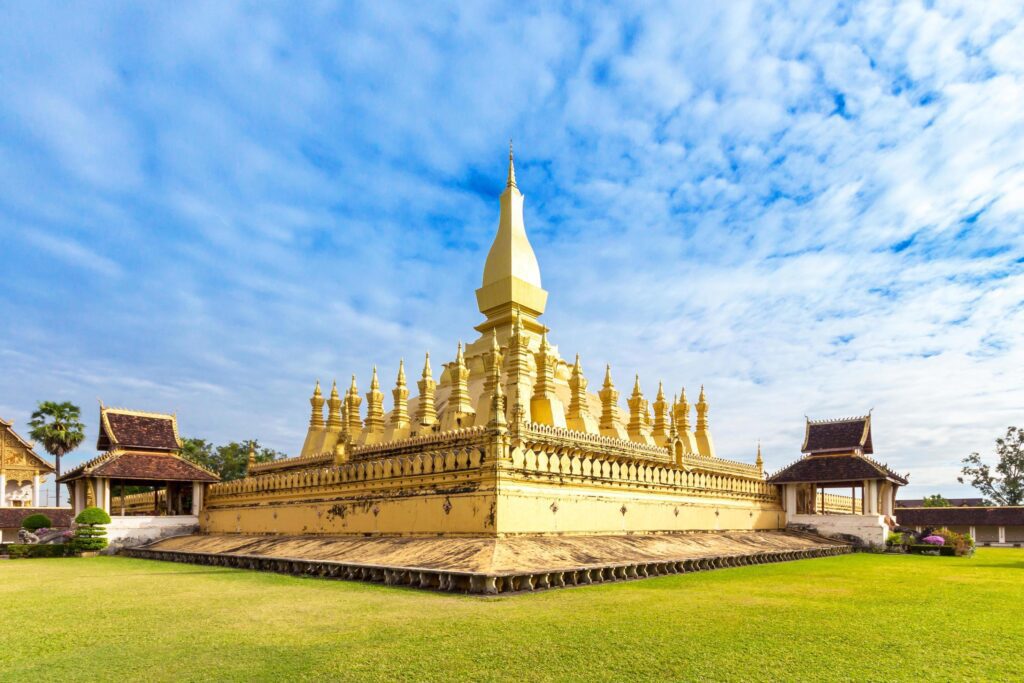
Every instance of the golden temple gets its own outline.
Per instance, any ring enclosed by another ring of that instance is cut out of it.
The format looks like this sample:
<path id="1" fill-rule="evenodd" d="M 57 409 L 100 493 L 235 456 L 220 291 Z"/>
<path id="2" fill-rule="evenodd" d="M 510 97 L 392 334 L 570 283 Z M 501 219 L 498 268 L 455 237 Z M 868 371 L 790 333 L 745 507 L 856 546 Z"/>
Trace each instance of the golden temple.
<path id="1" fill-rule="evenodd" d="M 334 382 L 326 399 L 318 381 L 310 399 L 311 414 L 305 439 L 297 457 L 251 465 L 247 479 L 211 485 L 201 522 L 205 532 L 423 535 L 588 534 L 714 530 L 778 529 L 786 523 L 776 488 L 765 482 L 762 463 L 749 464 L 717 458 L 708 420 L 709 405 L 703 386 L 694 406 L 683 389 L 669 400 L 661 382 L 652 403 L 635 377 L 623 410 L 610 366 L 605 366 L 599 391 L 591 391 L 579 355 L 564 359 L 541 320 L 547 301 L 538 261 L 527 235 L 523 212 L 524 198 L 517 184 L 511 146 L 506 185 L 499 199 L 499 220 L 475 298 L 484 320 L 475 328 L 479 336 L 469 344 L 454 343 L 454 359 L 441 365 L 427 353 L 412 397 L 404 361 L 398 361 L 390 411 L 386 411 L 377 367 L 372 370 L 368 392 L 361 394 L 355 374 L 344 393 Z"/>

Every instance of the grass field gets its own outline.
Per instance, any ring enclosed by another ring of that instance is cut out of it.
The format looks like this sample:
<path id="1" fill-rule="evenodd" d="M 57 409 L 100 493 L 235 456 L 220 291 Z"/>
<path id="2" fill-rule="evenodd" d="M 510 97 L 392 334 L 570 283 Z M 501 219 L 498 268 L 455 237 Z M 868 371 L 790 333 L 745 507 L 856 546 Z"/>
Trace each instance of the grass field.
<path id="1" fill-rule="evenodd" d="M 973 559 L 860 554 L 494 598 L 458 596 L 398 588 L 122 558 L 18 560 L 0 563 L 0 680 L 210 680 L 329 679 L 530 680 L 546 679 L 865 680 L 1020 680 L 1024 675 L 1024 549 L 980 549 Z"/>

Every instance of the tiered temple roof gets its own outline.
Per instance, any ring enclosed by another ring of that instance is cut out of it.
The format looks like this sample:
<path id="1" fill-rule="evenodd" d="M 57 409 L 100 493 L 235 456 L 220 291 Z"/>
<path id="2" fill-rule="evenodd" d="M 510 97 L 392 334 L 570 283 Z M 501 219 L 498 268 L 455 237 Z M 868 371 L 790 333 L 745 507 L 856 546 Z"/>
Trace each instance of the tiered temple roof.
<path id="1" fill-rule="evenodd" d="M 802 450 L 804 457 L 770 476 L 767 480 L 773 483 L 787 483 L 806 482 L 829 483 L 860 481 L 871 479 L 885 479 L 901 485 L 907 485 L 907 477 L 898 474 L 885 465 L 867 456 L 873 453 L 871 437 L 871 414 L 863 416 L 826 420 L 807 420 Z"/>
<path id="2" fill-rule="evenodd" d="M 100 432 L 96 446 L 102 453 L 62 475 L 58 481 L 62 483 L 86 477 L 99 477 L 137 482 L 162 481 L 186 481 L 215 482 L 220 480 L 215 473 L 179 455 L 181 444 L 175 415 L 107 407 L 100 404 Z"/>

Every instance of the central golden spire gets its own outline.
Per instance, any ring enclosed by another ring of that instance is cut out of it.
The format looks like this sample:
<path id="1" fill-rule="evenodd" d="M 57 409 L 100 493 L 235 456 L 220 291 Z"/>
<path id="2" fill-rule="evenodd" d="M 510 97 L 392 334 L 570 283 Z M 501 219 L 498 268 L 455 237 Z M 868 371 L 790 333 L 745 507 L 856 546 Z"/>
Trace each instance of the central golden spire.
<path id="1" fill-rule="evenodd" d="M 515 311 L 522 311 L 525 326 L 538 334 L 542 327 L 535 319 L 545 311 L 547 293 L 542 287 L 538 261 L 526 233 L 523 212 L 524 198 L 516 184 L 513 150 L 510 143 L 507 184 L 499 199 L 499 222 L 497 231 L 485 263 L 481 288 L 476 291 L 479 309 L 488 320 L 476 328 L 483 333 L 496 327 L 510 325 Z"/>
<path id="2" fill-rule="evenodd" d="M 514 165 L 514 160 L 512 140 L 510 138 L 509 145 L 509 163 L 507 181 L 507 187 L 516 187 L 516 183 Z"/>

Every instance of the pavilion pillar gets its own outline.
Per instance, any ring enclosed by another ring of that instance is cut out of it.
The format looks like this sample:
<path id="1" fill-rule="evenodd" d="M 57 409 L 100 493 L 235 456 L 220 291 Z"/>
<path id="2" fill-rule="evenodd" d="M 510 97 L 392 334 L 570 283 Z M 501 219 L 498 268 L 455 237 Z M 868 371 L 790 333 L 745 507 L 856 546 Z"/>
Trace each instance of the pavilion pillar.
<path id="1" fill-rule="evenodd" d="M 192 499 L 191 514 L 195 516 L 199 515 L 202 506 L 203 486 L 202 482 L 192 482 Z"/>
<path id="2" fill-rule="evenodd" d="M 84 510 L 86 503 L 86 488 L 87 484 L 84 479 L 77 479 L 72 483 L 74 484 L 73 499 L 73 512 L 77 517 L 77 514 Z"/>
<path id="3" fill-rule="evenodd" d="M 42 507 L 41 494 L 41 476 L 36 472 L 33 479 L 33 507 Z"/>
<path id="4" fill-rule="evenodd" d="M 111 490 L 110 479 L 102 478 L 103 496 L 103 508 L 109 515 L 111 511 L 111 504 L 110 500 L 111 496 Z"/>
<path id="5" fill-rule="evenodd" d="M 785 497 L 785 509 L 787 516 L 797 515 L 797 493 L 798 485 L 794 483 L 784 485 Z"/>
<path id="6" fill-rule="evenodd" d="M 4 508 L 7 507 L 6 490 L 6 474 L 0 471 L 0 508 Z"/>
<path id="7" fill-rule="evenodd" d="M 888 516 L 894 516 L 894 500 L 897 487 L 890 484 L 886 486 L 881 486 L 882 482 L 879 482 L 882 490 L 881 501 L 881 514 Z"/>

